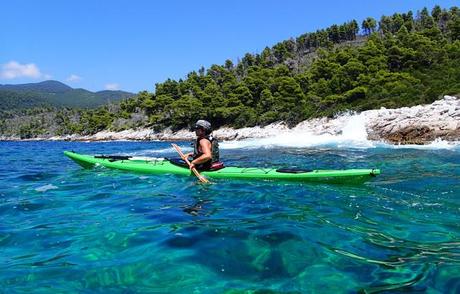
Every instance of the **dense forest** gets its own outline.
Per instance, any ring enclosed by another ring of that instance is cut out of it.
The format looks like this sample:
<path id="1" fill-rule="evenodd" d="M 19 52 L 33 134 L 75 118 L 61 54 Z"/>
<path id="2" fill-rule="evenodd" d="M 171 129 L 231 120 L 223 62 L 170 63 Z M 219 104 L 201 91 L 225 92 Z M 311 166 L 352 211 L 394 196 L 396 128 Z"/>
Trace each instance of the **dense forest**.
<path id="1" fill-rule="evenodd" d="M 216 127 L 226 125 L 236 127 L 264 125 L 277 121 L 284 121 L 292 126 L 305 119 L 323 116 L 332 116 L 347 110 L 360 111 L 383 107 L 392 108 L 433 102 L 443 94 L 460 94 L 460 10 L 457 6 L 446 10 L 436 5 L 431 11 L 425 8 L 418 12 L 396 13 L 391 16 L 382 16 L 379 21 L 369 17 L 360 23 L 355 20 L 284 41 L 255 54 L 248 53 L 235 63 L 227 59 L 223 65 L 216 65 L 190 72 L 185 79 L 164 81 L 155 85 L 155 92 L 140 92 L 135 97 L 91 110 L 59 109 L 54 110 L 40 108 L 20 112 L 4 111 L 0 117 L 0 133 L 7 135 L 15 134 L 24 137 L 51 134 L 91 134 L 104 129 L 117 130 L 140 127 L 149 127 L 159 130 L 166 128 L 176 130 L 190 127 L 198 118 L 206 118 Z"/>

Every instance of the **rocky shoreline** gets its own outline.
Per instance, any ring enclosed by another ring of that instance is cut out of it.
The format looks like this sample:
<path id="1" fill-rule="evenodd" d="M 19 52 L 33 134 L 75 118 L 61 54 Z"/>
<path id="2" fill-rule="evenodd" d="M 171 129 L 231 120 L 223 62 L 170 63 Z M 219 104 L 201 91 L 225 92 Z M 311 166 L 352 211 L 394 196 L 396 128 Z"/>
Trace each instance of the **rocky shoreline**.
<path id="1" fill-rule="evenodd" d="M 214 131 L 214 135 L 223 141 L 240 140 L 251 138 L 264 138 L 275 137 L 285 133 L 306 133 L 314 135 L 341 135 L 346 125 L 352 120 L 360 120 L 364 125 L 368 140 L 379 141 L 395 144 L 427 144 L 437 139 L 449 141 L 460 141 L 460 99 L 453 96 L 446 96 L 428 105 L 422 105 L 393 109 L 382 109 L 365 111 L 359 114 L 351 115 L 343 115 L 336 118 L 323 118 L 307 120 L 290 129 L 282 122 L 274 123 L 264 127 L 255 127 L 236 129 L 224 127 Z M 156 133 L 149 129 L 140 129 L 136 130 L 127 130 L 119 132 L 104 131 L 88 136 L 71 135 L 36 138 L 27 140 L 70 141 L 99 141 L 122 140 L 156 140 L 165 141 L 190 140 L 194 138 L 194 133 L 187 130 L 181 130 L 177 132 L 166 130 Z M 20 138 L 0 136 L 0 140 L 21 140 Z"/>

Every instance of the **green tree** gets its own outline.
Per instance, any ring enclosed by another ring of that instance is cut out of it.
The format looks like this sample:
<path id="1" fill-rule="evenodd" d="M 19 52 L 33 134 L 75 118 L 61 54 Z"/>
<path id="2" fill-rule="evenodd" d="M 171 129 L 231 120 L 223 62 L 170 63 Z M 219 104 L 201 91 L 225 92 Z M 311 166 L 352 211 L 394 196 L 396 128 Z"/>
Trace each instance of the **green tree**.
<path id="1" fill-rule="evenodd" d="M 234 69 L 234 65 L 232 61 L 228 59 L 225 62 L 225 66 L 224 66 L 228 71 L 232 71 Z"/>
<path id="2" fill-rule="evenodd" d="M 275 101 L 275 100 L 270 90 L 268 89 L 263 89 L 261 93 L 259 102 L 257 106 L 257 112 L 261 114 L 265 113 L 274 109 Z"/>
<path id="3" fill-rule="evenodd" d="M 440 6 L 439 5 L 435 5 L 432 10 L 431 15 L 437 24 L 441 20 L 442 10 Z"/>
<path id="4" fill-rule="evenodd" d="M 203 106 L 202 102 L 190 95 L 184 95 L 179 99 L 168 105 L 165 111 L 170 115 L 165 122 L 175 130 L 183 128 L 191 128 L 194 122 L 203 117 Z"/>
<path id="5" fill-rule="evenodd" d="M 392 30 L 392 18 L 388 16 L 382 16 L 379 22 L 379 31 L 383 34 L 391 34 Z"/>
<path id="6" fill-rule="evenodd" d="M 249 106 L 253 105 L 254 101 L 251 92 L 247 86 L 241 83 L 228 95 L 227 105 L 232 106 L 244 105 Z"/>
<path id="7" fill-rule="evenodd" d="M 168 95 L 174 98 L 174 99 L 178 99 L 180 96 L 179 86 L 178 82 L 170 79 L 168 79 L 164 82 L 155 84 L 156 89 L 155 92 L 156 95 Z"/>
<path id="8" fill-rule="evenodd" d="M 392 17 L 391 27 L 391 31 L 393 34 L 399 31 L 404 24 L 404 19 L 401 14 L 397 13 L 395 13 Z"/>
<path id="9" fill-rule="evenodd" d="M 460 16 L 456 15 L 453 15 L 451 19 L 447 24 L 447 27 L 449 32 L 449 36 L 452 42 L 456 40 L 460 40 Z"/>
<path id="10" fill-rule="evenodd" d="M 430 14 L 427 8 L 425 6 L 419 13 L 417 19 L 417 24 L 419 28 L 419 30 L 430 29 L 434 27 L 435 26 L 435 22 L 433 18 Z"/>
<path id="11" fill-rule="evenodd" d="M 413 31 L 414 27 L 414 22 L 413 15 L 412 11 L 407 12 L 409 13 L 403 13 L 402 16 L 404 20 L 404 25 L 407 29 L 409 32 Z"/>
<path id="12" fill-rule="evenodd" d="M 305 99 L 304 95 L 299 85 L 294 78 L 288 77 L 280 77 L 275 79 L 274 83 L 272 86 L 273 90 L 272 90 L 275 102 L 274 106 L 274 110 L 278 113 L 280 119 L 292 125 L 299 122 L 304 117 Z"/>
<path id="13" fill-rule="evenodd" d="M 362 30 L 363 30 L 365 35 L 369 35 L 374 32 L 375 32 L 377 25 L 377 23 L 375 19 L 371 17 L 367 17 L 362 23 Z"/>

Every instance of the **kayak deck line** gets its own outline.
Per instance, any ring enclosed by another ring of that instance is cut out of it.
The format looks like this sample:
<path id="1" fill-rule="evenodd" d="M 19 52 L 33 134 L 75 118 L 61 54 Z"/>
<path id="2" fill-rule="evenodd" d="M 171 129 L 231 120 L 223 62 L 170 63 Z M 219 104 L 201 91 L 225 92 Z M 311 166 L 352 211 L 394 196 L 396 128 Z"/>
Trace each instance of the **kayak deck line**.
<path id="1" fill-rule="evenodd" d="M 358 169 L 336 170 L 309 170 L 298 172 L 280 172 L 275 168 L 243 167 L 236 167 L 230 166 L 214 171 L 201 171 L 200 173 L 206 177 L 220 179 L 247 179 L 276 180 L 306 182 L 317 182 L 347 184 L 360 184 L 372 179 L 381 173 L 379 169 Z M 84 168 L 89 169 L 97 165 L 103 166 L 108 168 L 129 171 L 138 173 L 159 174 L 171 174 L 189 176 L 193 176 L 188 167 L 177 166 L 166 159 L 147 160 L 131 158 L 120 156 L 115 157 L 105 156 L 96 156 L 79 154 L 72 151 L 66 151 L 63 153 Z"/>

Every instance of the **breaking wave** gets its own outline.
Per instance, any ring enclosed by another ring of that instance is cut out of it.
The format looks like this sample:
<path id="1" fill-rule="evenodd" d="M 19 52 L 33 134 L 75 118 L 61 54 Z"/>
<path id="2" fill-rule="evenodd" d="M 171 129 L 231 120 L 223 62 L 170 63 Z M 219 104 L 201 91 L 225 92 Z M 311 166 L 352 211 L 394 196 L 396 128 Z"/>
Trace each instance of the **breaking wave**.
<path id="1" fill-rule="evenodd" d="M 346 114 L 334 120 L 338 123 L 326 130 L 318 130 L 318 126 L 308 125 L 303 125 L 289 130 L 283 129 L 273 131 L 273 134 L 264 138 L 254 138 L 235 141 L 225 141 L 220 144 L 221 148 L 226 149 L 268 148 L 283 147 L 308 148 L 315 147 L 350 148 L 356 149 L 379 148 L 387 148 L 396 149 L 400 148 L 419 149 L 441 149 L 460 150 L 460 141 L 451 142 L 438 139 L 429 144 L 423 145 L 395 145 L 386 143 L 382 141 L 372 141 L 367 139 L 367 133 L 365 125 L 365 116 L 361 114 Z"/>

